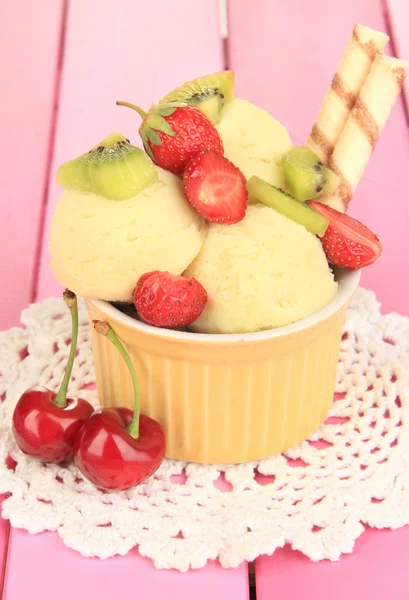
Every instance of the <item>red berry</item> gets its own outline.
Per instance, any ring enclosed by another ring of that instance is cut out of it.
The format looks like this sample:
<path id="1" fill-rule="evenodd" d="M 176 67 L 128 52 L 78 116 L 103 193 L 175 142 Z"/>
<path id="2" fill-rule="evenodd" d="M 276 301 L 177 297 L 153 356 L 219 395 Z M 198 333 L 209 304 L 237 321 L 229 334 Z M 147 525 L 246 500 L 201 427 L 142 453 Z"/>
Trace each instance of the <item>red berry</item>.
<path id="1" fill-rule="evenodd" d="M 153 474 L 159 467 L 165 455 L 166 445 L 165 434 L 160 424 L 150 417 L 140 414 L 140 394 L 137 376 L 132 360 L 113 329 L 105 322 L 93 320 L 95 332 L 104 336 L 118 349 L 125 361 L 133 384 L 134 400 L 134 411 L 121 407 L 110 408 L 95 412 L 83 426 L 76 438 L 74 448 L 74 460 L 81 473 L 95 485 L 105 490 L 126 490 L 141 483 Z"/>
<path id="2" fill-rule="evenodd" d="M 74 460 L 81 473 L 95 485 L 100 488 L 107 490 L 126 490 L 141 483 L 153 474 L 159 467 L 165 455 L 166 444 L 163 430 L 159 423 L 145 415 L 140 415 L 139 422 L 139 434 L 137 438 L 133 438 L 127 430 L 127 426 L 131 423 L 133 415 L 132 410 L 120 407 L 101 410 L 95 413 L 81 429 L 75 441 L 74 452 Z"/>
<path id="3" fill-rule="evenodd" d="M 224 152 L 222 140 L 218 132 L 212 123 L 201 111 L 190 105 L 181 106 L 177 103 L 166 103 L 155 106 L 147 113 L 137 106 L 126 102 L 118 101 L 117 104 L 131 108 L 137 112 L 143 119 L 139 131 L 145 150 L 158 166 L 175 173 L 182 173 L 189 159 L 202 150 L 207 149 L 213 149 L 220 153 Z"/>
<path id="4" fill-rule="evenodd" d="M 382 251 L 382 246 L 378 237 L 368 229 L 365 225 L 349 216 L 319 202 L 315 201 L 309 201 L 310 206 L 329 220 L 329 225 L 324 235 L 321 240 L 325 253 L 329 262 L 335 266 L 353 270 L 362 268 L 371 264 L 379 257 Z"/>
<path id="5" fill-rule="evenodd" d="M 77 299 L 74 293 L 67 289 L 62 296 L 71 313 L 72 323 L 72 338 L 69 356 L 63 380 L 58 394 L 42 386 L 33 387 L 22 394 L 15 407 L 12 419 L 12 429 L 15 440 L 20 449 L 25 453 L 46 462 L 63 462 L 72 456 L 74 441 L 78 432 L 94 411 L 92 405 L 84 399 L 78 398 L 67 398 L 67 389 L 72 370 L 76 352 L 78 333 L 78 316 Z"/>
<path id="6" fill-rule="evenodd" d="M 207 293 L 203 286 L 194 278 L 190 279 L 180 276 L 174 276 L 167 272 L 154 271 L 145 274 L 140 278 L 134 291 L 134 301 L 135 307 L 141 319 L 150 325 L 167 328 L 176 328 L 188 326 L 200 316 L 207 302 Z"/>
<path id="7" fill-rule="evenodd" d="M 25 391 L 17 403 L 13 413 L 12 424 L 13 435 L 18 446 L 24 453 L 35 457 L 45 462 L 61 462 L 71 458 L 75 439 L 78 432 L 94 411 L 93 407 L 86 400 L 79 398 L 67 398 L 67 404 L 65 408 L 54 405 L 54 401 L 56 394 L 45 387 L 38 386 Z"/>
<path id="8" fill-rule="evenodd" d="M 176 135 L 173 137 L 161 131 L 157 131 L 161 141 L 161 145 L 155 145 L 149 140 L 148 143 L 154 156 L 156 164 L 162 168 L 170 171 L 174 173 L 182 173 L 188 161 L 199 152 L 206 149 L 212 149 L 220 153 L 224 152 L 222 141 L 218 132 L 212 123 L 208 120 L 206 116 L 197 109 L 188 105 L 187 106 L 178 108 L 170 115 L 164 118 L 172 128 Z"/>
<path id="9" fill-rule="evenodd" d="M 184 172 L 184 186 L 187 197 L 192 206 L 209 222 L 228 224 L 236 223 L 242 220 L 246 214 L 248 195 L 246 188 L 246 180 L 243 174 L 236 166 L 223 156 L 213 150 L 206 150 L 198 154 L 189 161 Z"/>

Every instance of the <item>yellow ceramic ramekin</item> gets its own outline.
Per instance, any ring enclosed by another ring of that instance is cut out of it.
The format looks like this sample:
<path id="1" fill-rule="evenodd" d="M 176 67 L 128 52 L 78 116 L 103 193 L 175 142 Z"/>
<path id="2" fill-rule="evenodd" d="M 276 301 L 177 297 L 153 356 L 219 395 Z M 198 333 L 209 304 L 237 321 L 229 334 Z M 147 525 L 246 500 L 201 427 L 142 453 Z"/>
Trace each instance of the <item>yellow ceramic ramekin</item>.
<path id="1" fill-rule="evenodd" d="M 90 319 L 108 320 L 129 351 L 140 381 L 142 412 L 159 421 L 164 428 L 167 442 L 167 457 L 203 463 L 234 463 L 260 459 L 283 451 L 306 439 L 325 419 L 333 398 L 344 314 L 347 304 L 359 284 L 360 272 L 338 271 L 339 290 L 336 297 L 328 306 L 310 317 L 291 325 L 271 330 L 248 334 L 203 334 L 187 333 L 151 327 L 123 313 L 105 301 L 87 299 Z M 133 397 L 131 380 L 122 357 L 106 338 L 97 334 L 91 326 L 97 389 L 102 406 L 132 406 Z"/>

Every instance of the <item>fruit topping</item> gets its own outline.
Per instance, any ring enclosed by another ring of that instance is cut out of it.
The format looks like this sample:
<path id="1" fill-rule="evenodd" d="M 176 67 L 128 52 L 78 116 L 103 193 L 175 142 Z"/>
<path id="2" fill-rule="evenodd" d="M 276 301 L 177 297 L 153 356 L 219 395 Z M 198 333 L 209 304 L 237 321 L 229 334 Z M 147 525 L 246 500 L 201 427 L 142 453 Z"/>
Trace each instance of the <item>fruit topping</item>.
<path id="1" fill-rule="evenodd" d="M 12 430 L 17 444 L 22 451 L 45 462 L 63 462 L 72 456 L 75 437 L 85 421 L 90 417 L 94 410 L 90 403 L 80 398 L 67 398 L 67 390 L 76 353 L 78 334 L 78 312 L 76 295 L 66 289 L 63 297 L 71 312 L 72 324 L 72 338 L 69 356 L 61 387 L 58 393 L 41 386 L 35 386 L 26 391 L 19 399 L 15 407 L 12 420 Z"/>
<path id="2" fill-rule="evenodd" d="M 88 152 L 61 165 L 57 173 L 57 182 L 62 188 L 87 192 L 92 192 L 111 200 L 126 200 L 157 181 L 158 175 L 154 166 L 144 151 L 132 145 L 127 138 L 118 133 L 112 133 Z"/>
<path id="3" fill-rule="evenodd" d="M 190 279 L 180 276 L 175 276 L 167 272 L 153 271 L 143 275 L 139 280 L 134 291 L 134 301 L 135 307 L 141 319 L 151 325 L 166 328 L 175 328 L 186 327 L 195 321 L 201 314 L 207 302 L 207 293 L 203 286 L 194 278 Z"/>
<path id="4" fill-rule="evenodd" d="M 321 238 L 322 244 L 328 260 L 332 265 L 352 270 L 359 269 L 372 264 L 380 255 L 382 251 L 382 246 L 378 237 L 368 229 L 365 225 L 349 216 L 319 202 L 311 201 L 309 203 L 311 207 L 325 217 L 330 222 L 325 233 Z"/>
<path id="5" fill-rule="evenodd" d="M 223 109 L 234 99 L 234 73 L 231 71 L 224 71 L 209 75 L 187 82 L 165 96 L 159 104 L 177 101 L 192 105 L 202 112 L 212 123 L 218 123 L 221 117 Z"/>
<path id="6" fill-rule="evenodd" d="M 254 176 L 249 179 L 246 186 L 249 193 L 259 201 L 276 210 L 287 217 L 303 226 L 310 232 L 320 236 L 324 235 L 328 224 L 328 220 L 304 203 L 297 200 L 288 194 L 279 189 L 256 176 Z"/>
<path id="7" fill-rule="evenodd" d="M 193 157 L 186 166 L 184 173 L 184 186 L 186 195 L 190 203 L 207 221 L 216 223 L 231 224 L 239 222 L 244 218 L 247 207 L 248 193 L 246 189 L 246 179 L 240 170 L 232 163 L 222 155 L 212 150 L 205 150 Z"/>
<path id="8" fill-rule="evenodd" d="M 283 171 L 292 195 L 298 200 L 304 201 L 315 198 L 321 195 L 330 195 L 336 190 L 340 182 L 340 178 L 320 161 L 319 157 L 315 154 L 306 146 L 301 146 L 293 148 L 283 156 L 282 161 Z"/>
<path id="9" fill-rule="evenodd" d="M 140 392 L 135 369 L 128 354 L 112 328 L 106 322 L 94 321 L 94 327 L 97 332 L 107 337 L 116 347 L 126 362 L 132 380 L 134 393 L 134 411 L 120 407 L 105 409 L 94 413 L 81 429 L 75 441 L 74 454 L 75 463 L 84 476 L 98 487 L 107 490 L 126 490 L 141 483 L 156 472 L 163 460 L 166 447 L 165 436 L 161 425 L 153 419 L 140 413 Z"/>
<path id="10" fill-rule="evenodd" d="M 219 134 L 213 125 L 205 115 L 194 107 L 186 104 L 181 106 L 178 102 L 164 104 L 154 107 L 147 113 L 135 105 L 118 100 L 117 105 L 133 108 L 143 119 L 139 131 L 145 150 L 156 164 L 166 170 L 176 173 L 181 173 L 190 159 L 201 150 L 208 149 L 213 149 L 220 153 L 224 151 L 222 142 Z"/>

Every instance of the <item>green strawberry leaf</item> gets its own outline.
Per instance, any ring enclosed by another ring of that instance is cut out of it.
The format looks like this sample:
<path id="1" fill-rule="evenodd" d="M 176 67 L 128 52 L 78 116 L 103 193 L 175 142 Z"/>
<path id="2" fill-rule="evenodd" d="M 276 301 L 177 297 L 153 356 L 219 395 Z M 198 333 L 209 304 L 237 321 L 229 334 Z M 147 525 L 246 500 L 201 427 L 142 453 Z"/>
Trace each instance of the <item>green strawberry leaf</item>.
<path id="1" fill-rule="evenodd" d="M 146 131 L 147 130 L 144 130 L 140 132 L 140 133 L 144 148 L 146 152 L 153 162 L 156 163 L 152 150 L 148 142 Z"/>
<path id="2" fill-rule="evenodd" d="M 175 107 L 164 105 L 166 106 L 161 107 L 160 105 L 158 108 L 158 114 L 162 116 L 162 117 L 169 116 L 174 113 L 177 107 Z"/>
<path id="3" fill-rule="evenodd" d="M 164 133 L 173 137 L 176 137 L 176 134 L 172 128 L 169 124 L 163 117 L 156 113 L 151 113 L 148 118 L 147 122 L 150 128 Z"/>
<path id="4" fill-rule="evenodd" d="M 160 104 L 159 107 L 174 107 L 174 108 L 187 106 L 188 104 L 188 103 L 181 101 L 176 100 L 174 101 L 170 101 L 163 104 Z"/>
<path id="5" fill-rule="evenodd" d="M 143 144 L 144 148 L 146 152 L 153 162 L 155 162 L 155 158 L 150 147 L 148 143 L 144 141 Z"/>
<path id="6" fill-rule="evenodd" d="M 162 145 L 162 142 L 160 137 L 157 132 L 152 129 L 148 126 L 146 129 L 146 136 L 147 138 L 153 145 L 158 146 Z"/>

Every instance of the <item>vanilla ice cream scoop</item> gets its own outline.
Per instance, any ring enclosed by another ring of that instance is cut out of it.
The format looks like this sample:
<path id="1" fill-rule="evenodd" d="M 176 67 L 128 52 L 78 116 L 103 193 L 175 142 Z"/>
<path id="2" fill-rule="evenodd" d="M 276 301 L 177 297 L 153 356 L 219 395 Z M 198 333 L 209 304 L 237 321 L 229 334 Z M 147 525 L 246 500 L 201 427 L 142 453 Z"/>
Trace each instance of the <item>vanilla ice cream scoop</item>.
<path id="1" fill-rule="evenodd" d="M 204 311 L 191 327 L 194 331 L 206 333 L 234 333 L 251 332 L 283 326 L 307 317 L 330 303 L 337 293 L 337 284 L 329 267 L 319 239 L 303 227 L 269 207 L 259 204 L 249 205 L 245 219 L 234 225 L 210 225 L 202 248 L 198 256 L 185 272 L 185 276 L 197 278 L 207 291 L 208 301 Z"/>
<path id="2" fill-rule="evenodd" d="M 285 188 L 285 180 L 280 163 L 282 157 L 292 146 L 291 140 L 284 126 L 275 119 L 267 112 L 247 101 L 236 98 L 224 109 L 222 118 L 217 127 L 223 142 L 225 156 L 239 168 L 247 179 L 255 175 L 280 188 Z"/>
<path id="3" fill-rule="evenodd" d="M 175 175 L 158 168 L 158 181 L 127 200 L 113 201 L 92 193 L 64 191 L 60 198 L 52 219 L 50 240 L 51 266 L 57 281 L 81 296 L 97 298 L 110 301 L 131 302 L 133 290 L 140 275 L 153 270 L 163 270 L 179 276 L 200 251 L 205 233 L 205 224 L 188 203 L 184 195 L 182 182 Z"/>

